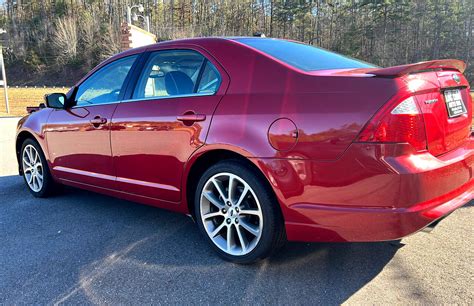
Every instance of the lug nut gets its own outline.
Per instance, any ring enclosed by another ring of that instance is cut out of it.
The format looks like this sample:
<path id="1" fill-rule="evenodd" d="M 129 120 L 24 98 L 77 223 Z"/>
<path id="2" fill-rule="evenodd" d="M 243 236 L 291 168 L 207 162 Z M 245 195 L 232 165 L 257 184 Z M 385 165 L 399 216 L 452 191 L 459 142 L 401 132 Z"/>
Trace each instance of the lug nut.
<path id="1" fill-rule="evenodd" d="M 235 223 L 238 224 L 239 223 L 239 219 L 237 218 L 235 218 Z"/>
<path id="2" fill-rule="evenodd" d="M 237 207 L 236 206 L 235 210 L 238 214 L 239 212 L 239 208 Z"/>
<path id="3" fill-rule="evenodd" d="M 227 204 L 229 206 L 231 206 L 232 205 L 230 201 L 228 201 Z"/>
<path id="4" fill-rule="evenodd" d="M 222 210 L 223 215 L 224 214 L 228 211 L 224 208 Z"/>
<path id="5" fill-rule="evenodd" d="M 230 224 L 231 223 L 231 219 L 229 218 L 226 220 L 227 224 Z"/>

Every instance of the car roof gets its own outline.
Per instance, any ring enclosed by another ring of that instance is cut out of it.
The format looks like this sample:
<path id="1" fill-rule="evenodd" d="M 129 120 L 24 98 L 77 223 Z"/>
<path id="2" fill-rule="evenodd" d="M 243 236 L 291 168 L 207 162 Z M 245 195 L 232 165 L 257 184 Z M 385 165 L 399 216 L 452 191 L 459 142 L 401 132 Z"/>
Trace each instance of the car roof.
<path id="1" fill-rule="evenodd" d="M 214 41 L 218 40 L 224 42 L 238 41 L 241 39 L 246 39 L 250 38 L 257 39 L 261 39 L 279 41 L 293 41 L 291 40 L 282 39 L 274 38 L 258 37 L 248 36 L 215 36 L 210 37 L 201 37 L 187 38 L 172 40 L 167 40 L 144 46 L 124 51 L 113 56 L 111 59 L 115 59 L 129 55 L 135 54 L 143 52 L 147 49 L 155 47 L 159 48 L 161 46 L 170 46 L 177 45 L 190 44 L 200 46 L 198 45 L 204 44 L 210 41 Z"/>

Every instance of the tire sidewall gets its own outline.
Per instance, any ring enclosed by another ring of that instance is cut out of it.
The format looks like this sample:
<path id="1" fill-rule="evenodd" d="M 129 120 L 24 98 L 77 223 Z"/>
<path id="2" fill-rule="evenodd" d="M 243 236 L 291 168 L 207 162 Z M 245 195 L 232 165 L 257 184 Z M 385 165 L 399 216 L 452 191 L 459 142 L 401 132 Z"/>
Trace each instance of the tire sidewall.
<path id="1" fill-rule="evenodd" d="M 278 240 L 281 239 L 281 232 L 283 229 L 283 224 L 277 201 L 270 189 L 255 170 L 241 162 L 232 160 L 218 163 L 212 166 L 205 171 L 198 182 L 194 199 L 195 218 L 201 232 L 212 247 L 220 256 L 227 260 L 237 263 L 252 263 L 268 256 L 279 247 Z M 259 202 L 262 211 L 263 219 L 262 235 L 256 246 L 250 253 L 243 255 L 231 255 L 225 252 L 215 245 L 206 232 L 201 216 L 200 206 L 201 194 L 205 184 L 213 175 L 224 172 L 233 173 L 243 179 L 253 190 Z"/>

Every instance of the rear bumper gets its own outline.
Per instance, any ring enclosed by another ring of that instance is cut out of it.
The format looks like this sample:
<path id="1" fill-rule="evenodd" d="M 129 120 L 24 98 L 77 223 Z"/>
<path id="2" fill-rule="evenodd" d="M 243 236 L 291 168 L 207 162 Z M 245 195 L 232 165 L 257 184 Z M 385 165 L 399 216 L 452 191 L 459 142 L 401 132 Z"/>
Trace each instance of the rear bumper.
<path id="1" fill-rule="evenodd" d="M 450 194 L 428 202 L 418 204 L 409 208 L 363 208 L 327 207 L 308 205 L 299 207 L 300 212 L 314 219 L 323 220 L 317 224 L 286 222 L 287 235 L 289 240 L 300 241 L 335 241 L 339 242 L 348 241 L 382 241 L 399 239 L 421 230 L 437 220 L 447 215 L 473 199 L 474 183 L 455 191 L 456 195 Z"/>
<path id="2" fill-rule="evenodd" d="M 473 171 L 474 167 L 474 138 L 470 138 L 463 146 L 440 157 L 435 157 L 428 153 L 414 154 L 408 146 L 399 145 L 353 144 L 339 160 L 332 162 L 320 162 L 304 160 L 280 160 L 264 161 L 268 170 L 267 173 L 282 207 L 288 239 L 294 241 L 379 241 L 399 239 L 416 232 L 455 210 L 473 199 L 474 189 Z"/>

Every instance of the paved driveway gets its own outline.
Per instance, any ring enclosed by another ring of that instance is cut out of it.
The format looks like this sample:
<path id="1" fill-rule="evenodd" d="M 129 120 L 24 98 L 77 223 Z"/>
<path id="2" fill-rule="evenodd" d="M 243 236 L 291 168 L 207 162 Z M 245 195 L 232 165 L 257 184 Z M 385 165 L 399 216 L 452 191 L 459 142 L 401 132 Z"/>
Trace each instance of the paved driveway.
<path id="1" fill-rule="evenodd" d="M 16 132 L 16 128 L 18 121 L 21 118 L 16 117 L 4 118 L 0 117 L 0 176 L 4 175 L 8 175 L 17 172 L 18 167 L 17 162 L 15 155 L 15 143 L 14 141 Z"/>
<path id="2" fill-rule="evenodd" d="M 459 209 L 440 224 L 431 234 L 419 233 L 405 239 L 400 243 L 318 244 L 289 244 L 276 256 L 255 265 L 243 266 L 228 263 L 219 259 L 200 236 L 195 225 L 188 217 L 166 211 L 67 187 L 60 195 L 47 199 L 35 199 L 26 190 L 21 177 L 14 175 L 15 168 L 5 161 L 15 158 L 0 153 L 3 164 L 9 167 L 1 170 L 0 190 L 0 304 L 25 303 L 29 304 L 48 303 L 156 303 L 235 304 L 239 303 L 298 304 L 320 303 L 331 304 L 433 303 L 452 303 L 473 304 L 474 288 L 474 237 L 473 233 L 474 203 Z"/>

